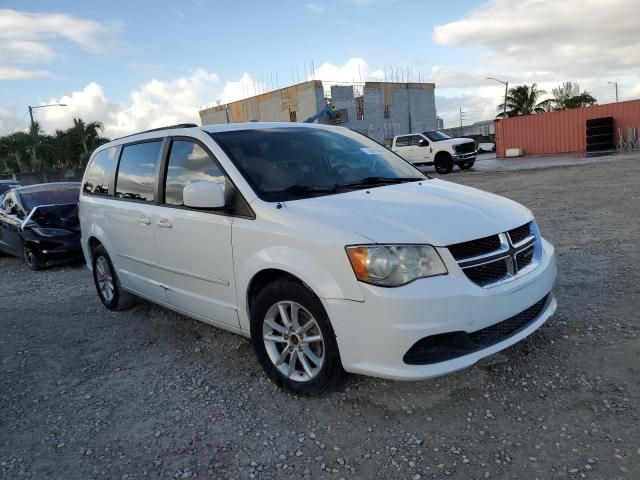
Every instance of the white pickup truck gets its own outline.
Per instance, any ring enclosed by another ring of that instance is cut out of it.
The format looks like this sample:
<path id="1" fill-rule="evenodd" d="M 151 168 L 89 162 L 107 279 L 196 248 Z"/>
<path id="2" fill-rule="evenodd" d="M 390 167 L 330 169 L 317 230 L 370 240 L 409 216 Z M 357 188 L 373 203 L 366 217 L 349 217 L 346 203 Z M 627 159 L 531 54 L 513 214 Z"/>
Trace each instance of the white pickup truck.
<path id="1" fill-rule="evenodd" d="M 420 133 L 394 136 L 391 150 L 416 166 L 427 165 L 434 165 L 437 172 L 444 175 L 452 171 L 454 164 L 465 170 L 470 168 L 474 165 L 477 155 L 476 146 L 474 140 L 469 138 L 452 138 L 440 131 L 433 131 Z"/>

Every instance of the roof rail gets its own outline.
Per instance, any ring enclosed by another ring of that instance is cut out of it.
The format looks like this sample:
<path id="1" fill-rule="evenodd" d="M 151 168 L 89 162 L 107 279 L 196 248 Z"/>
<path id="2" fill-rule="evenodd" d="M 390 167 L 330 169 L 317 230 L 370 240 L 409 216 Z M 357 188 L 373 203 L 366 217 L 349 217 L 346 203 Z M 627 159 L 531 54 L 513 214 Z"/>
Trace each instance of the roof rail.
<path id="1" fill-rule="evenodd" d="M 114 140 L 118 140 L 132 136 L 147 133 L 171 129 L 186 128 L 198 127 L 198 125 L 193 123 L 183 123 L 161 127 L 150 129 L 144 131 L 138 132 L 128 135 L 114 139 Z"/>

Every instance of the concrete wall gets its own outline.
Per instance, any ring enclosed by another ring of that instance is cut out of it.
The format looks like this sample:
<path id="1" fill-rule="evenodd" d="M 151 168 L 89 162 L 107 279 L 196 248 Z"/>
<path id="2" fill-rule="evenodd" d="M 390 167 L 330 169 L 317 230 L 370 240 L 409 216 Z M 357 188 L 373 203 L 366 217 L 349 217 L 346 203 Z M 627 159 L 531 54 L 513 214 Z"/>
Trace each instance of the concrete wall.
<path id="1" fill-rule="evenodd" d="M 227 123 L 227 115 L 231 123 L 258 121 L 290 121 L 290 112 L 295 112 L 295 119 L 300 122 L 315 114 L 324 107 L 324 98 L 322 82 L 318 81 L 311 81 L 277 90 L 235 102 L 206 109 L 199 112 L 202 125 Z"/>
<path id="2" fill-rule="evenodd" d="M 30 185 L 42 183 L 57 182 L 81 182 L 84 172 L 84 168 L 76 168 L 78 169 L 56 170 L 48 170 L 36 172 L 28 172 L 13 174 L 0 174 L 0 180 L 15 180 L 19 182 L 23 185 Z"/>
<path id="3" fill-rule="evenodd" d="M 348 121 L 342 125 L 364 134 L 381 143 L 389 143 L 395 135 L 424 131 L 435 130 L 437 126 L 435 103 L 435 88 L 434 84 L 366 82 L 363 90 L 364 104 L 364 120 L 358 120 L 356 114 L 356 105 L 352 86 L 335 86 L 331 87 L 332 103 L 338 109 L 346 109 L 348 113 Z M 389 118 L 384 118 L 385 106 L 389 108 Z"/>
<path id="4" fill-rule="evenodd" d="M 366 82 L 363 87 L 364 119 L 358 121 L 353 86 L 331 86 L 331 98 L 334 108 L 347 111 L 347 121 L 342 125 L 369 136 L 381 143 L 389 143 L 395 135 L 432 130 L 437 128 L 435 101 L 435 85 L 431 83 L 410 83 Z M 290 111 L 296 111 L 296 121 L 301 122 L 324 108 L 325 104 L 322 82 L 314 80 L 225 105 L 218 106 L 200 111 L 202 125 L 227 123 L 227 113 L 230 122 L 263 121 L 290 121 Z M 389 118 L 384 118 L 385 105 L 389 108 Z M 318 122 L 330 124 L 329 118 L 322 118 Z"/>
<path id="5" fill-rule="evenodd" d="M 473 138 L 477 143 L 486 142 L 495 142 L 495 121 L 483 122 L 461 127 L 455 127 L 444 129 L 438 129 L 452 137 Z"/>

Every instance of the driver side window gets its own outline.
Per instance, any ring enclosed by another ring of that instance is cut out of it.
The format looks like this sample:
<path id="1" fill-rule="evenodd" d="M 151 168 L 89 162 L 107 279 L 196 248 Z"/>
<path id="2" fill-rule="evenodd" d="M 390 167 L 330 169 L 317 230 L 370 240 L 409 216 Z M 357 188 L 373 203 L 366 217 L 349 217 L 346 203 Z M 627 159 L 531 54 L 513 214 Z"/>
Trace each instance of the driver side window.
<path id="1" fill-rule="evenodd" d="M 229 194 L 230 189 L 226 187 L 227 181 L 222 171 L 211 155 L 198 144 L 187 140 L 174 140 L 171 145 L 164 185 L 164 203 L 173 206 L 183 206 L 183 191 L 184 187 L 195 182 L 206 181 L 216 182 L 222 186 L 226 198 Z"/>
<path id="2" fill-rule="evenodd" d="M 7 213 L 13 213 L 15 212 L 11 212 L 12 207 L 16 204 L 11 193 L 7 193 L 9 194 L 6 194 L 2 202 L 2 209 Z"/>

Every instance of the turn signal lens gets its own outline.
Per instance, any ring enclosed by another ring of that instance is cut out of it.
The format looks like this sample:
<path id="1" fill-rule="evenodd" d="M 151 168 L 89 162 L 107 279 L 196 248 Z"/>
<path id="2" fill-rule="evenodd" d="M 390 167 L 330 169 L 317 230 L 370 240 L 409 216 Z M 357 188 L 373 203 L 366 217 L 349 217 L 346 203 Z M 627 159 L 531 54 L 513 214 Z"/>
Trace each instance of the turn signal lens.
<path id="1" fill-rule="evenodd" d="M 350 246 L 346 248 L 347 253 L 356 277 L 361 281 L 380 286 L 393 287 L 403 285 L 420 278 L 448 274 L 446 268 L 435 248 L 429 245 L 372 245 L 368 246 Z"/>

